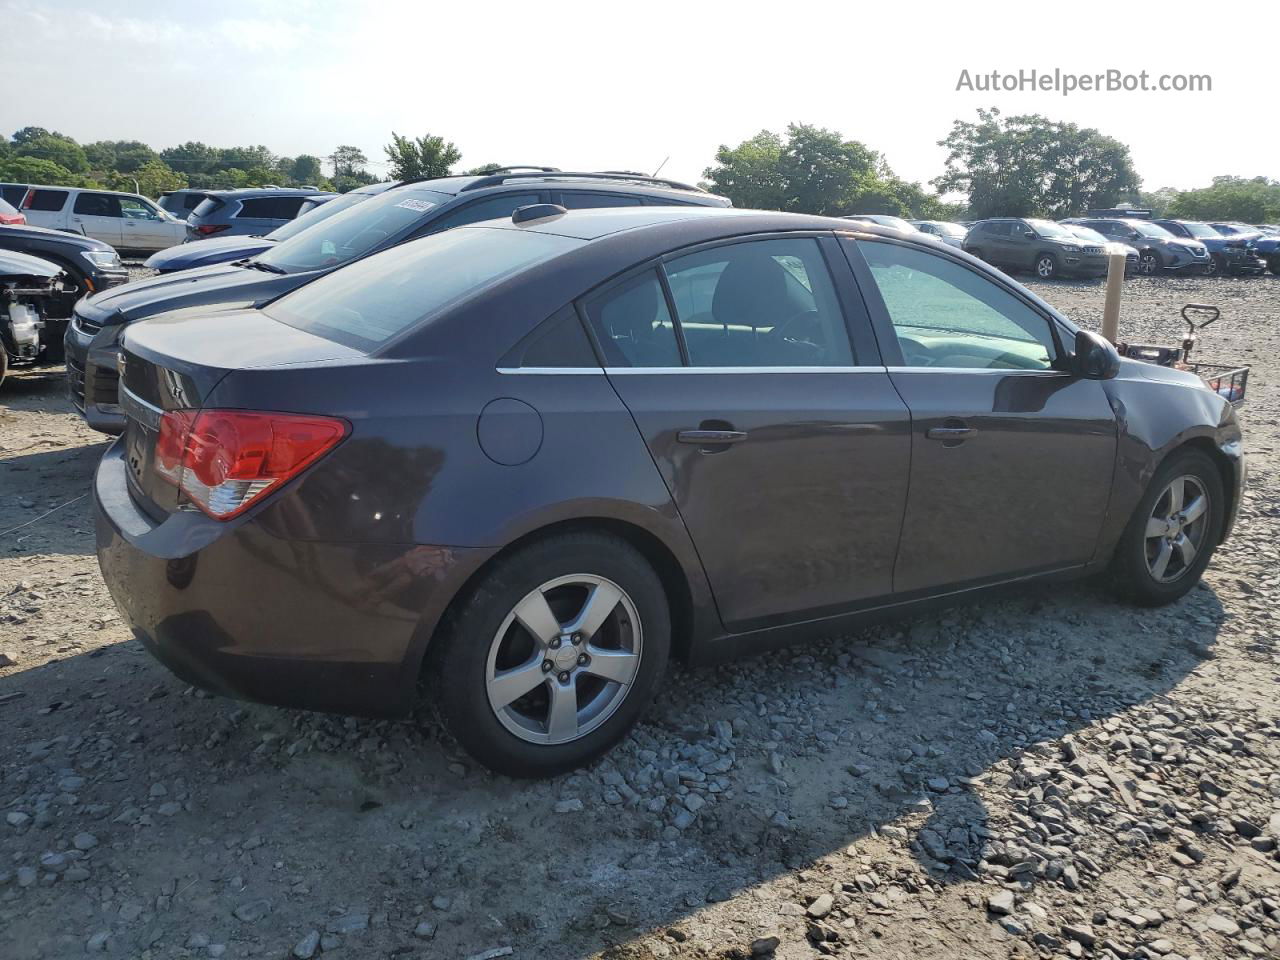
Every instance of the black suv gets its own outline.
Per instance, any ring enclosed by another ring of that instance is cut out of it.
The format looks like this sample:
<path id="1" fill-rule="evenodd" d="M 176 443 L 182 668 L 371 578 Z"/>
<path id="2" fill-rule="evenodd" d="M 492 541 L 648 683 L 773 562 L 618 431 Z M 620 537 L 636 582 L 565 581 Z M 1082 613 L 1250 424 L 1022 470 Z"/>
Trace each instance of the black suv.
<path id="1" fill-rule="evenodd" d="M 671 205 L 731 206 L 728 200 L 687 184 L 635 174 L 611 172 L 575 173 L 542 168 L 473 176 L 439 178 L 405 183 L 330 217 L 250 259 L 159 276 L 132 283 L 105 296 L 95 296 L 79 301 L 65 337 L 70 397 L 92 428 L 117 434 L 126 422 L 118 398 L 117 344 L 126 323 L 182 308 L 220 306 L 228 309 L 262 305 L 348 263 L 392 246 L 462 225 L 499 218 L 509 219 L 518 207 L 552 203 L 568 209 Z"/>
<path id="2" fill-rule="evenodd" d="M 1051 221 L 1040 219 L 1014 218 L 996 218 L 976 222 L 963 240 L 963 250 L 1006 270 L 1017 269 L 1034 272 L 1038 278 L 1046 280 L 1058 277 L 1099 277 L 1107 272 L 1107 256 L 1103 247 L 1083 241 L 1070 231 Z"/>

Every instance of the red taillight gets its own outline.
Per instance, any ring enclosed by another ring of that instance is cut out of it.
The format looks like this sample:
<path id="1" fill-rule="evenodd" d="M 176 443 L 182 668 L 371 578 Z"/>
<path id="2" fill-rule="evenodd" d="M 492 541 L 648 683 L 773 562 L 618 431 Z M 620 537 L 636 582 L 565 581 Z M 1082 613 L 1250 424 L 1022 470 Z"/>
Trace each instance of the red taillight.
<path id="1" fill-rule="evenodd" d="M 235 516 L 303 471 L 342 440 L 348 430 L 345 420 L 318 416 L 216 409 L 199 411 L 167 411 L 162 417 L 155 449 L 154 468 L 158 474 L 176 485 L 209 516 L 222 521 Z"/>
<path id="2" fill-rule="evenodd" d="M 11 214 L 0 213 L 0 224 L 9 225 L 23 225 L 26 223 L 25 216 L 19 213 Z"/>
<path id="3" fill-rule="evenodd" d="M 230 224 L 202 224 L 195 227 L 196 232 L 203 236 L 209 236 L 230 228 Z"/>

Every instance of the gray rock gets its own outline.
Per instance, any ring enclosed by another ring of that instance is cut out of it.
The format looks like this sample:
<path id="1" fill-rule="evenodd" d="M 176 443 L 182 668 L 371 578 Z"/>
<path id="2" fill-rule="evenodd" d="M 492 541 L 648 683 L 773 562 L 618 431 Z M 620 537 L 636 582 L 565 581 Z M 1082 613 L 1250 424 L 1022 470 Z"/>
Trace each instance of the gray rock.
<path id="1" fill-rule="evenodd" d="M 823 919 L 830 913 L 834 906 L 834 898 L 832 894 L 828 893 L 824 893 L 816 898 L 807 908 L 806 912 L 808 916 L 814 919 Z"/>
<path id="2" fill-rule="evenodd" d="M 437 929 L 435 924 L 425 920 L 418 923 L 413 930 L 413 936 L 420 939 L 430 939 L 434 938 Z"/>
<path id="3" fill-rule="evenodd" d="M 88 937 L 85 948 L 88 953 L 105 952 L 108 948 L 108 944 L 111 934 L 110 930 L 101 930 Z"/>
<path id="4" fill-rule="evenodd" d="M 30 814 L 20 811 L 12 811 L 6 815 L 6 822 L 11 826 L 15 828 L 21 828 L 27 825 L 31 820 Z"/>
<path id="5" fill-rule="evenodd" d="M 271 912 L 271 903 L 263 897 L 241 903 L 234 908 L 233 915 L 239 920 L 246 923 L 254 923 L 266 917 Z"/>
<path id="6" fill-rule="evenodd" d="M 987 908 L 993 914 L 1000 916 L 1006 916 L 1013 912 L 1015 905 L 1015 898 L 1013 892 L 1008 890 L 1001 890 L 990 896 L 987 900 Z"/>
<path id="7" fill-rule="evenodd" d="M 442 911 L 449 910 L 452 904 L 452 899 L 445 895 L 437 895 L 432 898 L 431 904 L 434 909 Z"/>
<path id="8" fill-rule="evenodd" d="M 332 934 L 345 935 L 365 930 L 369 927 L 370 917 L 366 914 L 348 914 L 330 920 L 325 927 L 325 931 Z"/>
<path id="9" fill-rule="evenodd" d="M 97 846 L 99 842 L 96 836 L 86 832 L 82 832 L 75 835 L 72 842 L 75 849 L 82 851 L 87 851 L 92 849 Z"/>
<path id="10" fill-rule="evenodd" d="M 1065 925 L 1061 928 L 1064 936 L 1068 939 L 1074 941 L 1087 949 L 1092 949 L 1096 941 L 1096 937 L 1092 929 L 1086 926 L 1080 925 Z"/>
<path id="11" fill-rule="evenodd" d="M 321 935 L 319 930 L 313 929 L 308 933 L 293 947 L 292 956 L 301 960 L 311 960 L 316 954 L 319 949 Z"/>
<path id="12" fill-rule="evenodd" d="M 780 938 L 777 936 L 766 936 L 752 941 L 749 948 L 752 957 L 767 957 L 772 955 L 780 944 Z"/>
<path id="13" fill-rule="evenodd" d="M 558 801 L 554 806 L 554 811 L 558 814 L 577 812 L 583 811 L 584 807 L 582 800 L 578 798 L 569 798 Z"/>
<path id="14" fill-rule="evenodd" d="M 1207 919 L 1206 924 L 1208 928 L 1222 934 L 1229 936 L 1237 936 L 1240 932 L 1240 927 L 1233 919 L 1219 914 L 1213 914 Z"/>

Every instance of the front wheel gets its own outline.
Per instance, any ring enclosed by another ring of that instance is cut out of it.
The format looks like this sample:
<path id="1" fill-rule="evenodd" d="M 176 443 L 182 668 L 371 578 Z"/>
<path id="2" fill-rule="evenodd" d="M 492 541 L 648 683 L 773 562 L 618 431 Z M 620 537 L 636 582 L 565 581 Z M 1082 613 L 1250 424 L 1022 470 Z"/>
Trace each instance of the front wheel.
<path id="1" fill-rule="evenodd" d="M 1152 276 L 1159 272 L 1162 266 L 1162 262 L 1159 254 L 1153 250 L 1145 250 L 1140 253 L 1138 269 L 1139 273 L 1145 276 Z"/>
<path id="2" fill-rule="evenodd" d="M 1268 268 L 1270 272 L 1276 275 L 1280 275 L 1280 254 L 1269 258 L 1267 261 Z"/>
<path id="3" fill-rule="evenodd" d="M 1221 276 L 1227 274 L 1227 267 L 1225 257 L 1220 254 L 1211 254 L 1205 273 L 1206 276 Z"/>
<path id="4" fill-rule="evenodd" d="M 1157 472 L 1134 513 L 1116 549 L 1111 566 L 1113 582 L 1123 597 L 1144 606 L 1160 606 L 1181 598 L 1198 582 L 1218 543 L 1224 515 L 1225 499 L 1222 477 L 1213 462 L 1204 452 L 1189 450 L 1173 454 Z"/>
<path id="5" fill-rule="evenodd" d="M 442 717 L 449 730 L 471 755 L 496 772 L 519 777 L 551 777 L 596 760 L 626 734 L 649 704 L 664 673 L 670 649 L 670 616 L 661 582 L 644 557 L 622 540 L 597 534 L 575 533 L 540 541 L 500 559 L 446 621 L 428 666 Z"/>
<path id="6" fill-rule="evenodd" d="M 1042 254 L 1037 257 L 1035 264 L 1035 271 L 1038 277 L 1043 280 L 1053 279 L 1057 276 L 1059 269 L 1056 257 L 1051 254 Z"/>

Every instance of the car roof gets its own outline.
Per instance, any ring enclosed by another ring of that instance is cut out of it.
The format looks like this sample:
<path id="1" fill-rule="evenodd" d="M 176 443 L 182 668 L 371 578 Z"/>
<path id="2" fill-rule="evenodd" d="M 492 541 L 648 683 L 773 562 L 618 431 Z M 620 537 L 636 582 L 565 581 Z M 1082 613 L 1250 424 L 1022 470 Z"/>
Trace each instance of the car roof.
<path id="1" fill-rule="evenodd" d="M 337 195 L 329 192 L 306 188 L 288 188 L 252 187 L 223 190 L 206 190 L 198 191 L 212 196 L 234 199 L 263 196 L 308 196 Z"/>
<path id="2" fill-rule="evenodd" d="M 693 186 L 639 175 L 561 171 L 542 171 L 542 172 L 457 176 L 406 181 L 399 186 L 413 185 L 451 195 L 458 195 L 475 191 L 479 196 L 481 191 L 557 189 L 595 189 L 611 193 L 631 193 L 644 196 L 662 195 L 681 196 L 696 202 L 724 201 L 724 198 Z"/>

